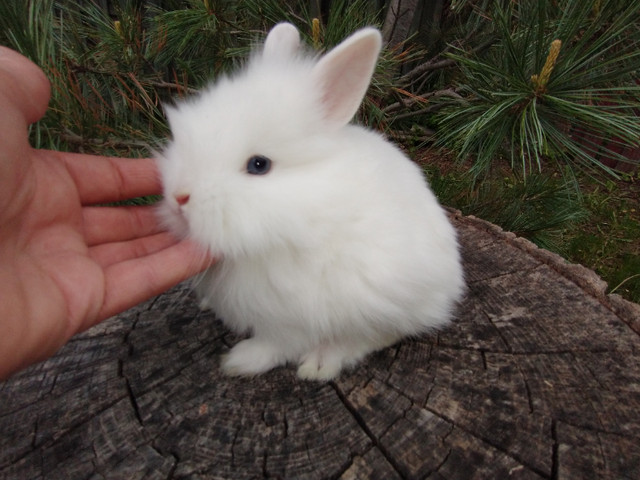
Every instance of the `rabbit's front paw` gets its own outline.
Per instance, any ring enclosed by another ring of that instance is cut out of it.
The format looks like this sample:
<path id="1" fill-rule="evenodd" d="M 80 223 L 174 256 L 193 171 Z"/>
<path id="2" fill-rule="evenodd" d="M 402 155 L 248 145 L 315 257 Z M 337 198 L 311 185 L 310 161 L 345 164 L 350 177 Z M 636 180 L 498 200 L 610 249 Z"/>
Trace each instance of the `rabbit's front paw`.
<path id="1" fill-rule="evenodd" d="M 221 361 L 222 371 L 226 374 L 232 376 L 254 376 L 265 372 L 283 363 L 284 359 L 278 350 L 270 344 L 254 338 L 250 338 L 240 342 L 231 349 L 229 353 L 223 356 Z"/>
<path id="2" fill-rule="evenodd" d="M 319 347 L 305 356 L 304 356 L 297 370 L 298 377 L 305 380 L 328 381 L 333 379 L 338 376 L 342 368 L 342 358 L 333 351 L 329 351 L 325 348 Z"/>

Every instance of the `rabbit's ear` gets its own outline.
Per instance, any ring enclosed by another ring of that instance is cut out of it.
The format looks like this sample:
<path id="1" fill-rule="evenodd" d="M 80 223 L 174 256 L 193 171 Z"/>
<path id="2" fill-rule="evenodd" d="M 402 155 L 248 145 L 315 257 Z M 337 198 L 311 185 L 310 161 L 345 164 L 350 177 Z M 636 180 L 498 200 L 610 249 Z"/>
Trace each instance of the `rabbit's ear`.
<path id="1" fill-rule="evenodd" d="M 315 84 L 313 88 L 320 88 L 322 104 L 326 118 L 331 124 L 340 127 L 348 123 L 355 114 L 366 93 L 372 77 L 381 47 L 382 41 L 379 31 L 374 28 L 365 28 L 353 34 L 325 55 L 316 65 L 313 72 Z"/>
<path id="2" fill-rule="evenodd" d="M 263 49 L 263 56 L 269 59 L 281 58 L 283 59 L 290 58 L 296 54 L 300 46 L 300 38 L 299 33 L 295 26 L 289 23 L 279 23 L 271 29 L 265 41 Z"/>

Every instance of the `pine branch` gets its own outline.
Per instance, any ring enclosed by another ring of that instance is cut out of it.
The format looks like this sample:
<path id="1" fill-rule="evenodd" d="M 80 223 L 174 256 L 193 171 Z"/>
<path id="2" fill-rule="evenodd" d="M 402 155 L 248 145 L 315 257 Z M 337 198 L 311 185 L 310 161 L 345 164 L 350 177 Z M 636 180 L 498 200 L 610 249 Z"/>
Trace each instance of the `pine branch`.
<path id="1" fill-rule="evenodd" d="M 456 65 L 456 60 L 451 58 L 445 59 L 439 59 L 451 48 L 447 48 L 444 52 L 442 52 L 435 57 L 417 66 L 402 76 L 398 81 L 400 85 L 411 85 L 420 80 L 421 76 L 426 73 L 441 69 L 452 67 Z M 495 37 L 470 50 L 470 53 L 476 55 L 480 54 L 496 42 Z"/>
<path id="2" fill-rule="evenodd" d="M 61 139 L 68 143 L 81 146 L 89 145 L 93 148 L 102 149 L 132 149 L 130 148 L 151 150 L 151 143 L 143 141 L 131 139 L 113 138 L 102 139 L 92 138 L 86 138 L 67 129 L 64 130 L 66 131 L 60 134 Z"/>
<path id="3" fill-rule="evenodd" d="M 383 108 L 382 111 L 385 114 L 391 114 L 396 111 L 410 107 L 417 103 L 423 103 L 432 98 L 442 97 L 447 96 L 459 99 L 463 98 L 458 94 L 459 88 L 447 88 L 445 89 L 430 92 L 420 95 L 412 96 L 406 100 L 402 99 Z"/>

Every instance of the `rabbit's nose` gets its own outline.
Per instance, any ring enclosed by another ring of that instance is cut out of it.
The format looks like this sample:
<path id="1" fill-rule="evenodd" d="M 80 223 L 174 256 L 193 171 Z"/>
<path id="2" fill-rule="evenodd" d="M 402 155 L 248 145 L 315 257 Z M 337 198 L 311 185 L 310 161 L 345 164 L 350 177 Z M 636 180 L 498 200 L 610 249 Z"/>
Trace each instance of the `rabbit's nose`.
<path id="1" fill-rule="evenodd" d="M 176 201 L 179 206 L 183 206 L 187 204 L 190 200 L 190 196 L 191 195 L 182 193 L 180 194 L 173 195 Z"/>

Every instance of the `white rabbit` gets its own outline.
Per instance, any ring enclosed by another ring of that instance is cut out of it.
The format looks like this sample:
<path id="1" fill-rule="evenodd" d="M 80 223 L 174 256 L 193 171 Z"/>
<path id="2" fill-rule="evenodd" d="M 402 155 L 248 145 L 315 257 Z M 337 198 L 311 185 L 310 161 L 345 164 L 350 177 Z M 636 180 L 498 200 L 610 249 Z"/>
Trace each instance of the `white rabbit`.
<path id="1" fill-rule="evenodd" d="M 367 90 L 381 46 L 381 34 L 374 28 L 361 29 L 320 59 L 302 54 L 298 31 L 287 22 L 272 28 L 262 49 L 234 76 L 222 78 L 203 92 L 166 110 L 173 138 L 158 158 L 166 196 L 160 209 L 164 221 L 175 233 L 195 239 L 221 259 L 205 273 L 196 287 L 204 307 L 211 308 L 229 328 L 251 337 L 238 343 L 222 360 L 222 370 L 231 375 L 255 375 L 291 361 L 297 364 L 300 378 L 329 380 L 371 352 L 445 325 L 465 290 L 456 233 L 426 183 L 421 170 L 398 149 L 375 132 L 349 124 Z"/>

